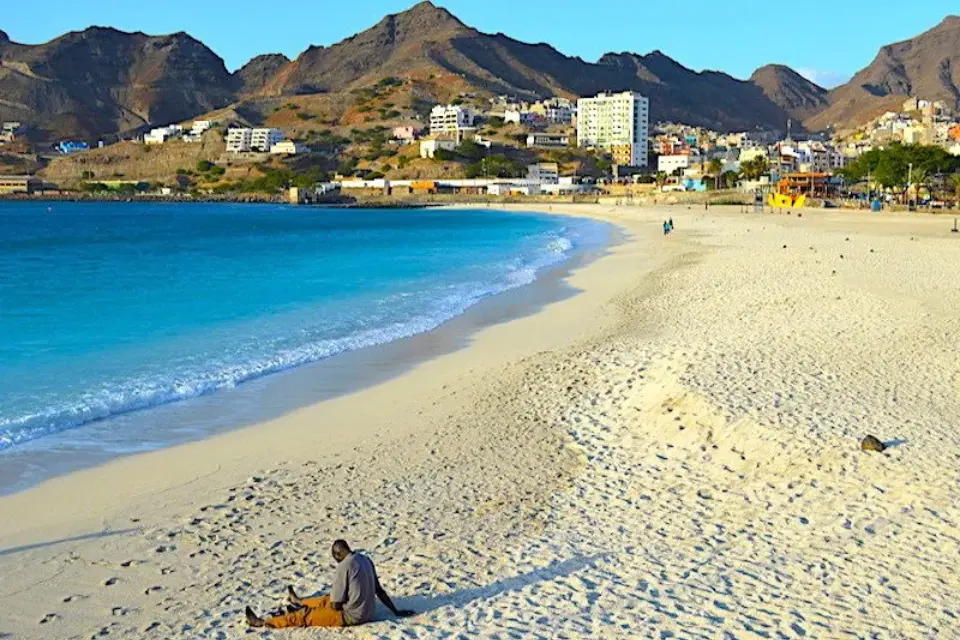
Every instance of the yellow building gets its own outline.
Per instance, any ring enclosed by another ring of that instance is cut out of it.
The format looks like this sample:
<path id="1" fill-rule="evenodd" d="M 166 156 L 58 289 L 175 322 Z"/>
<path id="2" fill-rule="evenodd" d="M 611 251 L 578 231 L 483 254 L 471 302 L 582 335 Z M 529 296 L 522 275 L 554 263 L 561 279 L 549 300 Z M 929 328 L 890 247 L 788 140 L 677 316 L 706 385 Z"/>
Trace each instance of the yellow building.
<path id="1" fill-rule="evenodd" d="M 31 176 L 0 176 L 0 194 L 31 194 L 42 189 L 42 181 L 38 178 Z"/>

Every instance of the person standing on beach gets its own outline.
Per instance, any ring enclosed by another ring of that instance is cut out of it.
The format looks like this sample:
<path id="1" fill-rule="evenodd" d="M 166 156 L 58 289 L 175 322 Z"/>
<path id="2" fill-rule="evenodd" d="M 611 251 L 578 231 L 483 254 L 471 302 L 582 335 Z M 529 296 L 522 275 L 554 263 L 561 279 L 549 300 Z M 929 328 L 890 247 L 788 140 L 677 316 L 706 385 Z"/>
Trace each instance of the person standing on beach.
<path id="1" fill-rule="evenodd" d="M 372 561 L 364 555 L 352 551 L 345 540 L 336 540 L 332 547 L 332 556 L 338 562 L 330 594 L 322 597 L 305 599 L 298 596 L 292 587 L 288 587 L 288 598 L 295 609 L 288 613 L 266 618 L 259 618 L 248 605 L 245 611 L 248 624 L 252 627 L 282 628 L 299 627 L 342 627 L 359 625 L 373 620 L 377 598 L 397 617 L 409 617 L 415 613 L 409 610 L 398 610 L 380 584 Z"/>

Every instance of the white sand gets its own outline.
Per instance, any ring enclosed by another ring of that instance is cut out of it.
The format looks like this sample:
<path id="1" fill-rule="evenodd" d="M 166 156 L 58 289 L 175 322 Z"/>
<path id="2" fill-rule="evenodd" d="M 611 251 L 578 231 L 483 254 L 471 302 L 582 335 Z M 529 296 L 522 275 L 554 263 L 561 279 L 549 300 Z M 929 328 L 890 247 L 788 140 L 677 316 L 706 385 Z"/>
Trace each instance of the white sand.
<path id="1" fill-rule="evenodd" d="M 582 293 L 529 316 L 483 330 L 462 350 L 435 359 L 394 380 L 263 424 L 181 447 L 127 458 L 0 499 L 0 638 L 230 638 L 244 636 L 243 605 L 263 610 L 280 603 L 288 582 L 309 593 L 327 588 L 332 574 L 328 543 L 341 535 L 370 553 L 396 602 L 422 612 L 404 622 L 384 621 L 345 631 L 249 631 L 253 637 L 450 638 L 630 638 L 957 637 L 960 621 L 956 564 L 960 550 L 960 241 L 945 218 L 814 212 L 796 216 L 596 207 L 573 208 L 581 214 L 617 218 L 632 238 L 569 279 Z M 857 441 L 868 433 L 898 444 L 883 454 L 860 453 Z M 658 223 L 672 214 L 678 231 L 664 240 Z"/>

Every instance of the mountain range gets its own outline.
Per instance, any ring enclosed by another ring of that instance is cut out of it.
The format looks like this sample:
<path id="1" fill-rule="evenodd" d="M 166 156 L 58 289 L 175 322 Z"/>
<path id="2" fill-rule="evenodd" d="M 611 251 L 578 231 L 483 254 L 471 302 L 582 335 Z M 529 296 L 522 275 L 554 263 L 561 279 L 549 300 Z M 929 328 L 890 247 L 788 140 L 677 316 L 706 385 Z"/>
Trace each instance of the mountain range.
<path id="1" fill-rule="evenodd" d="M 645 55 L 627 52 L 605 54 L 595 63 L 563 54 L 548 44 L 523 43 L 500 33 L 487 34 L 467 26 L 445 9 L 424 1 L 403 13 L 387 16 L 370 29 L 328 47 L 311 46 L 293 61 L 279 54 L 258 56 L 232 74 L 213 51 L 186 33 L 152 36 L 99 27 L 69 33 L 41 45 L 18 44 L 0 30 L 0 120 L 19 120 L 30 124 L 38 139 L 110 137 L 189 118 L 231 105 L 241 111 L 244 104 L 273 98 L 321 94 L 335 101 L 353 101 L 357 92 L 391 76 L 426 86 L 441 76 L 447 87 L 479 96 L 506 94 L 529 98 L 557 95 L 572 97 L 606 91 L 636 90 L 650 98 L 652 119 L 682 122 L 721 130 L 784 129 L 788 118 L 809 129 L 842 128 L 855 125 L 909 96 L 943 100 L 960 107 L 960 17 L 949 17 L 935 28 L 911 40 L 883 47 L 874 62 L 841 87 L 828 91 L 785 66 L 768 64 L 744 81 L 718 71 L 692 71 L 658 50 Z"/>

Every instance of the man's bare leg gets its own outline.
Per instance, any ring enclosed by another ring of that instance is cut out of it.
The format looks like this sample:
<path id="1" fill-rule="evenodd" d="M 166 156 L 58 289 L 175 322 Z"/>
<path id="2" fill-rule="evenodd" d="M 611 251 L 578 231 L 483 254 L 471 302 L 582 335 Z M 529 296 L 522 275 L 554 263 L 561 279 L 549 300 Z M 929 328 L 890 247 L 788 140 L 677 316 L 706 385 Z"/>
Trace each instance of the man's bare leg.
<path id="1" fill-rule="evenodd" d="M 287 592 L 288 601 L 292 604 L 298 606 L 303 606 L 303 599 L 295 593 L 292 585 L 288 585 Z"/>

